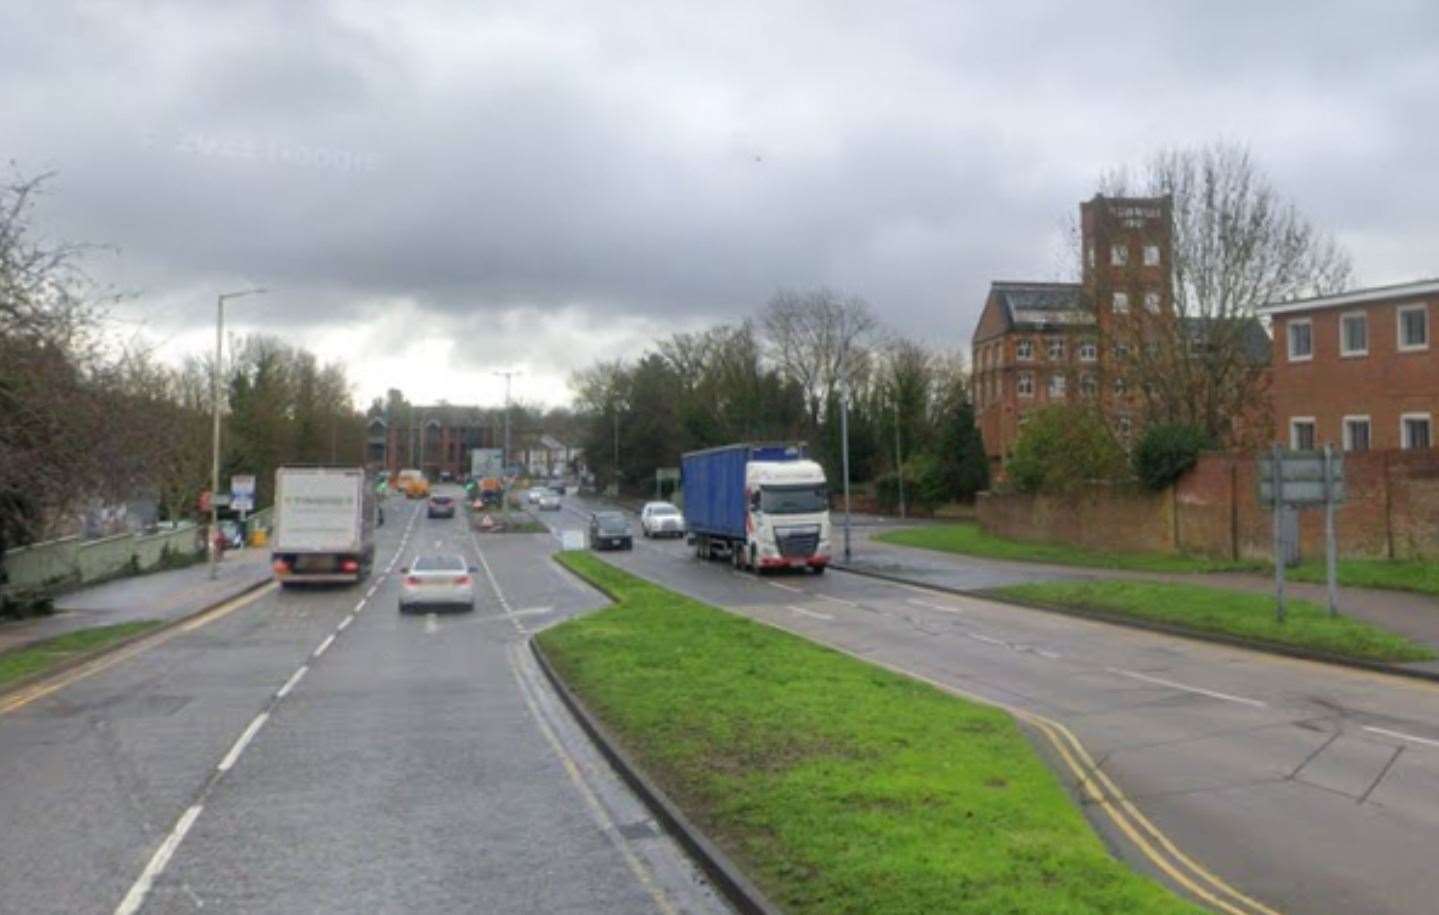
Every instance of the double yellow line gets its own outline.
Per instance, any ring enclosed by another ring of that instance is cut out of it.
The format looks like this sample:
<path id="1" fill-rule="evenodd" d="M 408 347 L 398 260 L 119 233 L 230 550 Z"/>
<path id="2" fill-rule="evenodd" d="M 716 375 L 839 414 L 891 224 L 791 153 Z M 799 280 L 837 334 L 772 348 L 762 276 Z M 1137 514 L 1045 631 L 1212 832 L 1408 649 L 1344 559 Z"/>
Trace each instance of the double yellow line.
<path id="1" fill-rule="evenodd" d="M 189 632 L 215 621 L 273 591 L 278 585 L 274 581 L 180 622 L 173 623 L 113 650 L 30 685 L 8 695 L 0 696 L 0 715 L 10 713 L 77 682 L 115 666 L 135 656 L 164 643 L 182 633 Z"/>
<path id="2" fill-rule="evenodd" d="M 750 616 L 755 621 L 817 643 L 843 654 L 926 684 L 949 694 L 1004 711 L 1035 729 L 1046 738 L 1078 781 L 1086 797 L 1107 816 L 1145 857 L 1175 884 L 1216 910 L 1233 915 L 1280 915 L 1275 910 L 1241 892 L 1186 854 L 1136 807 L 1099 767 L 1075 735 L 1062 723 L 1030 711 L 964 690 L 893 664 L 858 654 L 847 648 L 805 632 L 800 632 Z"/>

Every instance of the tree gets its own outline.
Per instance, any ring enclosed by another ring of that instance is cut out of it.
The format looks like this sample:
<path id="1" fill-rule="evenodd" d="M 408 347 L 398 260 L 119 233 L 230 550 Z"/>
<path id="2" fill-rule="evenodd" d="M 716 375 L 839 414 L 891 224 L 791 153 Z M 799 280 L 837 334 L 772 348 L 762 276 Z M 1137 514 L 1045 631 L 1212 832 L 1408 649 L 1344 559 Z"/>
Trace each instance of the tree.
<path id="1" fill-rule="evenodd" d="M 1022 492 L 1069 493 L 1086 482 L 1122 479 L 1127 473 L 1126 455 L 1099 411 L 1090 405 L 1058 403 L 1028 411 L 1006 469 L 1015 488 Z"/>
<path id="2" fill-rule="evenodd" d="M 825 287 L 807 291 L 780 290 L 772 297 L 762 313 L 761 320 L 771 359 L 785 377 L 796 383 L 803 392 L 810 428 L 819 429 L 823 408 L 831 401 L 844 377 L 849 374 L 852 386 L 858 364 L 864 360 L 863 352 L 878 334 L 879 324 L 867 302 L 857 296 L 845 296 Z"/>
<path id="3" fill-rule="evenodd" d="M 1101 193 L 1110 196 L 1167 196 L 1172 200 L 1173 246 L 1171 277 L 1174 321 L 1133 321 L 1123 372 L 1142 401 L 1147 422 L 1178 422 L 1200 428 L 1215 442 L 1233 444 L 1246 427 L 1235 418 L 1249 418 L 1248 428 L 1268 433 L 1268 423 L 1255 412 L 1256 405 L 1266 404 L 1268 342 L 1254 316 L 1256 307 L 1265 303 L 1342 291 L 1352 283 L 1352 264 L 1346 252 L 1277 191 L 1243 147 L 1215 143 L 1206 147 L 1159 151 L 1133 176 L 1125 168 L 1112 171 L 1101 180 Z"/>
<path id="4" fill-rule="evenodd" d="M 1148 426 L 1144 431 L 1132 454 L 1132 461 L 1135 474 L 1146 487 L 1152 490 L 1164 490 L 1196 463 L 1200 453 L 1211 446 L 1211 441 L 1204 430 L 1183 424 L 1165 423 Z"/>

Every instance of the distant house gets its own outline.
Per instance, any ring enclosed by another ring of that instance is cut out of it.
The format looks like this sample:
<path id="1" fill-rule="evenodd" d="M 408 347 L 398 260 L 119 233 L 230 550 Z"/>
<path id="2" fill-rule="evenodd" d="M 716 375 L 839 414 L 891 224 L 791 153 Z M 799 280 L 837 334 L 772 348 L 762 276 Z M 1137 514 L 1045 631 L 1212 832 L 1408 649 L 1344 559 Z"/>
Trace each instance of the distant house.
<path id="1" fill-rule="evenodd" d="M 1272 320 L 1274 439 L 1295 448 L 1310 449 L 1330 442 L 1349 451 L 1398 448 L 1427 449 L 1435 446 L 1434 416 L 1439 413 L 1439 350 L 1433 342 L 1434 322 L 1439 313 L 1439 278 L 1264 305 L 1259 311 Z"/>
<path id="2" fill-rule="evenodd" d="M 516 451 L 515 461 L 527 468 L 530 475 L 548 477 L 566 475 L 579 471 L 581 462 L 581 449 L 570 447 L 552 435 L 542 434 Z"/>
<path id="3" fill-rule="evenodd" d="M 443 473 L 459 480 L 469 473 L 471 449 L 498 447 L 493 411 L 476 406 L 439 404 L 431 406 L 407 406 L 395 415 L 381 407 L 372 407 L 367 416 L 367 464 L 376 469 L 388 469 L 393 475 L 403 468 L 420 468 L 431 479 L 439 479 Z"/>

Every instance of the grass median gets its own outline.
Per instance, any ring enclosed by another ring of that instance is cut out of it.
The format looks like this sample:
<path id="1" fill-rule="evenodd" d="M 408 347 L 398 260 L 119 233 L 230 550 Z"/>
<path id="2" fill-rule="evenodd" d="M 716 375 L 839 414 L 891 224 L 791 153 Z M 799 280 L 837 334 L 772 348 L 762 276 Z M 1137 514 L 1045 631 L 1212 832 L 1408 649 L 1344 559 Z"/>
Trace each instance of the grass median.
<path id="1" fill-rule="evenodd" d="M 78 630 L 20 648 L 0 653 L 0 689 L 23 678 L 43 673 L 77 656 L 97 651 L 107 646 L 155 628 L 161 624 L 157 621 L 136 621 L 106 626 Z"/>
<path id="2" fill-rule="evenodd" d="M 995 559 L 1166 573 L 1186 573 L 1263 570 L 1267 565 L 1261 562 L 1220 560 L 1159 553 L 1135 553 L 1092 550 L 1069 545 L 1022 542 L 985 533 L 976 523 L 965 522 L 895 530 L 876 535 L 875 539 L 885 543 Z"/>
<path id="3" fill-rule="evenodd" d="M 536 637 L 560 674 L 649 774 L 781 908 L 794 913 L 1044 912 L 1190 912 L 1189 904 L 1112 858 L 1010 716 L 661 588 L 584 553 L 570 552 L 559 560 L 617 598 L 614 607 L 555 626 Z"/>
<path id="4" fill-rule="evenodd" d="M 1415 560 L 1354 559 L 1340 559 L 1336 565 L 1338 581 L 1341 586 L 1406 591 L 1439 597 L 1439 562 Z M 1321 560 L 1303 563 L 1285 573 L 1293 580 L 1314 583 L 1326 583 L 1327 575 L 1325 563 Z"/>
<path id="5" fill-rule="evenodd" d="M 1039 582 L 1001 587 L 985 592 L 1024 603 L 1125 616 L 1184 627 L 1201 632 L 1262 641 L 1368 661 L 1400 662 L 1432 659 L 1436 655 L 1428 647 L 1378 627 L 1345 616 L 1331 617 L 1325 607 L 1302 598 L 1287 600 L 1287 621 L 1276 622 L 1274 596 L 1187 584 L 1119 580 L 1075 581 Z"/>

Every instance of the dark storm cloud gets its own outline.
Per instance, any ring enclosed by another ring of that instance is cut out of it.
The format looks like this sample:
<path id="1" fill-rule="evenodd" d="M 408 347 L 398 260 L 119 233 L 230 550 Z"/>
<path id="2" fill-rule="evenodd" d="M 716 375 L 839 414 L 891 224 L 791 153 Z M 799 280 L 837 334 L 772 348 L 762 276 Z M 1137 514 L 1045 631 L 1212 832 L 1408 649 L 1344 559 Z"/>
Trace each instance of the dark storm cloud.
<path id="1" fill-rule="evenodd" d="M 232 282 L 263 282 L 284 292 L 246 305 L 253 319 L 313 336 L 344 322 L 371 321 L 401 303 L 449 328 L 545 322 L 575 366 L 606 353 L 582 351 L 592 328 L 649 322 L 659 329 L 745 315 L 779 286 L 829 283 L 864 295 L 897 327 L 939 342 L 964 340 L 990 278 L 1052 277 L 1054 229 L 1105 169 L 1163 146 L 1223 138 L 1250 143 L 1279 185 L 1355 247 L 1362 277 L 1373 282 L 1430 272 L 1436 233 L 1432 102 L 1436 13 L 1430 4 L 1061 4 L 887 4 L 844 16 L 832 5 L 539 4 L 507 9 L 466 4 L 67 4 L 36 1 L 0 9 L 0 79 L 8 89 L 0 118 L 0 155 L 61 175 L 44 213 L 54 234 L 120 245 L 124 254 L 101 265 L 106 278 L 141 293 L 137 313 L 172 330 L 210 321 L 208 292 Z"/>

